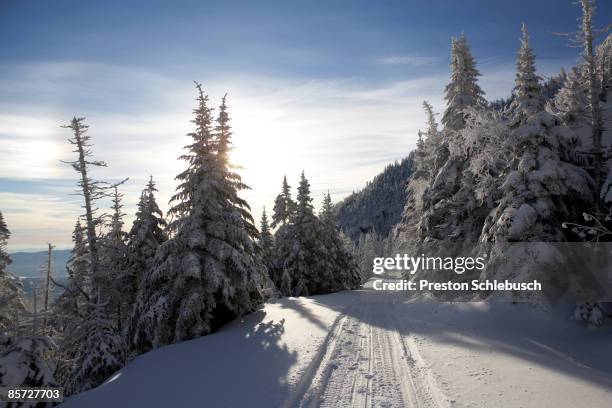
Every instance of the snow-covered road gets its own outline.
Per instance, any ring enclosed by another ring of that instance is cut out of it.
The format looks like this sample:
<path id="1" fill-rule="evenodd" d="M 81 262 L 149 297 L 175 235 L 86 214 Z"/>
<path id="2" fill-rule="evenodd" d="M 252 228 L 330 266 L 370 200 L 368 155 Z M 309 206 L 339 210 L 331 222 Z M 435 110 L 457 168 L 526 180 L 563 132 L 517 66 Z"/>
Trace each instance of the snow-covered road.
<path id="1" fill-rule="evenodd" d="M 215 334 L 155 350 L 132 361 L 103 386 L 72 398 L 62 406 L 71 408 L 134 407 L 319 407 L 500 407 L 609 408 L 612 404 L 612 329 L 607 327 L 595 332 L 568 320 L 572 309 L 561 307 L 547 312 L 525 305 L 485 303 L 441 303 L 431 300 L 408 299 L 402 294 L 381 292 L 367 289 L 321 296 L 280 299 L 266 304 L 264 309 L 231 323 Z"/>

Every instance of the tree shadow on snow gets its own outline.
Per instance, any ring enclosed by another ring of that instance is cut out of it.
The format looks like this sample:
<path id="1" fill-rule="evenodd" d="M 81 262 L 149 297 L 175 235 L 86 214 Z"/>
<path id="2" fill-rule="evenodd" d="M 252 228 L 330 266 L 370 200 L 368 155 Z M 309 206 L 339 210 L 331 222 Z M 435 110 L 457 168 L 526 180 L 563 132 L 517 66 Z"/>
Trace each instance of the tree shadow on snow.
<path id="1" fill-rule="evenodd" d="M 289 351 L 279 340 L 285 331 L 285 319 L 274 321 L 267 318 L 264 311 L 260 310 L 230 323 L 215 334 L 156 349 L 137 358 L 115 376 L 116 380 L 83 394 L 88 407 L 131 407 L 135 406 L 158 407 L 194 407 L 198 406 L 223 407 L 255 407 L 255 403 L 265 401 L 265 407 L 281 406 L 289 393 L 286 382 L 287 374 L 296 361 L 298 353 Z M 76 396 L 69 406 L 79 407 L 80 396 Z M 98 397 L 89 393 L 104 393 Z"/>

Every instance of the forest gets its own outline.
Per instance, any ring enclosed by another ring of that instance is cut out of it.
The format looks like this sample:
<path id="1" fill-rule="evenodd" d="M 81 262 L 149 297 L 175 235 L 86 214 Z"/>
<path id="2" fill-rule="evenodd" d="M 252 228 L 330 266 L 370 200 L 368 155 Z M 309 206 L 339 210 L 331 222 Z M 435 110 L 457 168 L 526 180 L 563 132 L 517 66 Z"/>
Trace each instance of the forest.
<path id="1" fill-rule="evenodd" d="M 63 126 L 73 153 L 64 163 L 72 169 L 84 212 L 75 221 L 66 281 L 56 280 L 47 272 L 38 309 L 25 298 L 21 280 L 6 270 L 11 260 L 6 248 L 11 230 L 0 213 L 0 386 L 63 387 L 67 397 L 99 386 L 133 359 L 156 348 L 212 334 L 231 321 L 260 309 L 270 299 L 317 295 L 358 289 L 370 278 L 374 258 L 402 253 L 459 256 L 487 255 L 487 265 L 478 276 L 520 282 L 539 278 L 555 287 L 555 297 L 570 295 L 577 300 L 576 317 L 597 327 L 611 312 L 609 302 L 588 297 L 576 270 L 564 270 L 553 276 L 541 273 L 551 265 L 567 263 L 568 254 L 545 243 L 603 243 L 612 241 L 612 36 L 592 26 L 593 2 L 583 0 L 579 29 L 567 35 L 582 53 L 577 65 L 550 78 L 541 78 L 536 69 L 536 52 L 531 45 L 527 25 L 523 25 L 517 49 L 515 86 L 506 100 L 487 101 L 478 82 L 481 75 L 465 34 L 450 40 L 450 80 L 444 90 L 446 109 L 438 114 L 429 102 L 423 100 L 424 130 L 419 132 L 417 146 L 403 161 L 392 164 L 363 189 L 334 205 L 328 192 L 316 212 L 306 168 L 293 189 L 286 177 L 279 177 L 279 194 L 257 222 L 241 193 L 250 188 L 230 162 L 232 148 L 231 99 L 224 96 L 216 107 L 201 84 L 195 81 L 193 115 L 186 145 L 179 158 L 185 169 L 175 177 L 175 192 L 165 215 L 158 206 L 154 176 L 143 188 L 132 225 L 126 225 L 122 188 L 126 180 L 110 181 L 97 179 L 95 170 L 108 164 L 95 155 L 95 129 L 90 129 L 84 117 L 74 117 Z M 533 295 L 511 294 L 511 301 L 551 302 L 549 294 Z M 445 275 L 421 272 L 416 279 L 447 280 Z M 111 208 L 99 208 L 110 198 Z M 31 406 L 53 406 L 50 402 Z"/>

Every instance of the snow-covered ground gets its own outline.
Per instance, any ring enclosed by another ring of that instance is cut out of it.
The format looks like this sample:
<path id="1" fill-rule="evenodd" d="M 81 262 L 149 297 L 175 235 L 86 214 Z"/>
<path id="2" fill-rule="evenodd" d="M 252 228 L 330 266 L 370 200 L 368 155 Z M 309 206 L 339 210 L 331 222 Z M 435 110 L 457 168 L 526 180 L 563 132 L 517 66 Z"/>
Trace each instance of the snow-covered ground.
<path id="1" fill-rule="evenodd" d="M 608 326 L 598 331 L 589 330 L 568 319 L 572 308 L 562 306 L 546 312 L 524 304 L 480 303 L 441 303 L 364 289 L 357 291 L 302 298 L 287 298 L 268 303 L 263 309 L 228 325 L 213 335 L 158 349 L 137 358 L 101 387 L 73 397 L 61 406 L 66 408 L 177 407 L 352 407 L 571 407 L 608 408 L 612 406 L 612 328 Z"/>

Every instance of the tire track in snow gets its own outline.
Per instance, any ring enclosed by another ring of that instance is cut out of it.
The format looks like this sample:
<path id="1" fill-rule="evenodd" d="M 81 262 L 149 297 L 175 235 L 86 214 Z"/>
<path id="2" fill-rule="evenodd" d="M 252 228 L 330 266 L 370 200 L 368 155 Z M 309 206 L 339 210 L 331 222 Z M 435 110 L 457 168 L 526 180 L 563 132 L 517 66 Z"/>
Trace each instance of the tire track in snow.
<path id="1" fill-rule="evenodd" d="M 322 349 L 321 354 L 310 366 L 302 380 L 300 390 L 285 406 L 306 408 L 315 407 L 377 407 L 400 408 L 407 407 L 440 408 L 449 406 L 448 402 L 435 384 L 433 376 L 416 349 L 416 344 L 403 336 L 394 313 L 393 305 L 388 297 L 370 294 L 360 298 L 360 302 L 352 306 L 337 322 L 332 329 Z"/>
<path id="2" fill-rule="evenodd" d="M 349 306 L 346 312 L 344 312 L 337 317 L 329 331 L 320 349 L 313 358 L 313 359 L 304 372 L 300 380 L 297 384 L 290 397 L 283 403 L 283 408 L 293 408 L 297 406 L 301 406 L 303 401 L 311 388 L 314 378 L 322 366 L 327 365 L 327 357 L 329 350 L 335 348 L 335 344 L 343 327 L 348 315 L 353 306 Z"/>
<path id="3" fill-rule="evenodd" d="M 410 407 L 435 408 L 449 408 L 451 404 L 435 380 L 433 373 L 420 354 L 416 343 L 412 337 L 403 329 L 400 318 L 398 320 L 395 308 L 395 303 L 393 303 L 390 311 L 386 309 L 387 315 L 395 330 L 393 335 L 404 363 L 398 366 L 401 371 L 404 379 L 405 394 L 410 402 Z"/>

